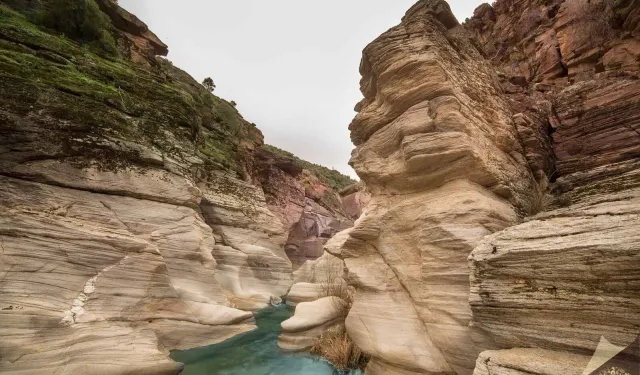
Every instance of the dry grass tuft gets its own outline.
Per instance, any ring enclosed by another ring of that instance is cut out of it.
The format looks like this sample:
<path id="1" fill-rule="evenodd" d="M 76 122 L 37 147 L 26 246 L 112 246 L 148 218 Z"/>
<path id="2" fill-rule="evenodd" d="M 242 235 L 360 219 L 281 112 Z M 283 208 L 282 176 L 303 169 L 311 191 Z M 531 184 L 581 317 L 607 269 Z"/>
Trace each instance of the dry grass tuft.
<path id="1" fill-rule="evenodd" d="M 369 360 L 368 356 L 362 352 L 349 336 L 343 323 L 330 328 L 326 331 L 315 341 L 310 353 L 312 353 L 325 358 L 339 370 L 347 371 L 351 370 L 364 369 Z M 326 266 L 319 270 L 318 280 L 321 287 L 321 297 L 325 297 L 336 296 L 347 303 L 335 307 L 342 309 L 342 315 L 346 318 L 352 305 L 355 292 L 354 288 L 349 286 L 345 280 L 345 273 L 344 264 L 331 264 L 327 263 Z"/>
<path id="2" fill-rule="evenodd" d="M 337 368 L 344 371 L 361 369 L 365 368 L 370 358 L 361 351 L 348 335 L 344 325 L 338 325 L 327 330 L 323 335 L 318 338 L 311 349 L 311 353 L 324 357 Z"/>
<path id="3" fill-rule="evenodd" d="M 344 278 L 345 272 L 343 264 L 333 264 L 327 263 L 325 266 L 318 270 L 319 274 L 318 276 L 320 288 L 320 298 L 333 296 L 338 297 L 346 302 L 345 306 L 341 305 L 335 307 L 343 309 L 343 315 L 346 317 L 353 303 L 354 289 L 348 285 Z"/>

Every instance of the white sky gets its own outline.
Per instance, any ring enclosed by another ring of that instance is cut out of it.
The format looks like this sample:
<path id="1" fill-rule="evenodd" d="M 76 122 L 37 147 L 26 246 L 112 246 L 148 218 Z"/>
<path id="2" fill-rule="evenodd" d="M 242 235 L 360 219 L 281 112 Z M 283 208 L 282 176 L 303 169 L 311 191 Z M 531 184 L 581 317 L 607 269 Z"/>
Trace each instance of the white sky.
<path id="1" fill-rule="evenodd" d="M 349 136 L 348 125 L 355 114 L 352 109 L 362 96 L 359 90 L 359 64 L 363 48 L 380 34 L 396 24 L 416 0 L 328 0 L 320 1 L 298 0 L 120 0 L 119 4 L 139 17 L 169 46 L 169 59 L 200 81 L 206 77 L 212 77 L 216 85 L 216 95 L 238 102 L 238 109 L 248 121 L 256 123 L 265 135 L 265 142 L 287 150 L 301 158 L 356 176 L 347 163 L 353 148 Z M 473 11 L 483 1 L 473 0 L 449 0 L 452 10 L 461 22 L 472 15 Z"/>

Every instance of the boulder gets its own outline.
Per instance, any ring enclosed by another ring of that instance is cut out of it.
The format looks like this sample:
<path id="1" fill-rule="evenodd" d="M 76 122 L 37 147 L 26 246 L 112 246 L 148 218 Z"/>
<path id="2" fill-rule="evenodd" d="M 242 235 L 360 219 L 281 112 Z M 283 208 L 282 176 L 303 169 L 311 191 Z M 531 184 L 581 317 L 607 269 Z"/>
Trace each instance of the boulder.
<path id="1" fill-rule="evenodd" d="M 338 297 L 330 296 L 311 302 L 304 302 L 297 305 L 294 316 L 282 323 L 282 332 L 278 339 L 278 346 L 285 351 L 305 351 L 311 349 L 315 340 L 325 331 L 329 328 L 339 324 L 343 324 L 347 306 L 347 302 Z"/>
<path id="2" fill-rule="evenodd" d="M 286 298 L 286 303 L 291 306 L 295 306 L 303 302 L 311 302 L 319 299 L 326 295 L 326 288 L 321 284 L 300 282 L 293 285 L 289 291 Z"/>

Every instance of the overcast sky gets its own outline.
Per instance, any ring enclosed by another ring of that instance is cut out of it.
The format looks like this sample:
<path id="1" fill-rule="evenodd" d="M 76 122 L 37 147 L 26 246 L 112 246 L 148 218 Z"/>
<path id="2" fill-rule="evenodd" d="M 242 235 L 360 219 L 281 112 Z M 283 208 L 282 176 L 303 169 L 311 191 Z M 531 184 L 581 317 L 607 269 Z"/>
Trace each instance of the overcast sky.
<path id="1" fill-rule="evenodd" d="M 196 0 L 120 0 L 119 4 L 139 17 L 169 46 L 169 59 L 200 81 L 206 77 L 212 77 L 217 87 L 215 93 L 225 99 L 237 101 L 239 110 L 248 121 L 256 123 L 265 135 L 265 142 L 287 150 L 302 158 L 356 176 L 347 163 L 353 148 L 349 136 L 348 125 L 355 114 L 353 108 L 362 96 L 359 90 L 359 64 L 363 48 L 380 34 L 398 23 L 403 15 L 416 1 L 410 0 Z M 473 0 L 448 0 L 455 14 L 462 22 L 483 1 Z"/>

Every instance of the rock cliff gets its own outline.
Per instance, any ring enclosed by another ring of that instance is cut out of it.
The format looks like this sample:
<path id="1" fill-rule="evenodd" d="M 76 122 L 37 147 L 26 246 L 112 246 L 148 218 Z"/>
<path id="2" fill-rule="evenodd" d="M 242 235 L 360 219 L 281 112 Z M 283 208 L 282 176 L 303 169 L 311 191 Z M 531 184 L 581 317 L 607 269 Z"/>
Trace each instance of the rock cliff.
<path id="1" fill-rule="evenodd" d="M 356 107 L 359 112 L 349 127 L 356 148 L 350 162 L 373 196 L 364 214 L 333 254 L 345 260 L 348 282 L 358 290 L 346 323 L 349 334 L 371 358 L 366 374 L 533 374 L 581 373 L 603 334 L 616 345 L 627 346 L 640 331 L 640 296 L 637 291 L 640 262 L 638 202 L 640 126 L 638 5 L 635 1 L 552 1 L 502 0 L 477 8 L 474 17 L 461 26 L 443 0 L 421 0 L 408 11 L 400 24 L 387 31 L 365 48 L 360 68 L 363 99 Z"/>
<path id="2" fill-rule="evenodd" d="M 72 374 L 176 374 L 181 367 L 167 358 L 168 350 L 212 344 L 254 327 L 252 311 L 286 295 L 293 281 L 293 265 L 285 250 L 285 243 L 310 244 L 302 259 L 319 257 L 313 244 L 350 225 L 337 194 L 312 172 L 304 170 L 296 160 L 271 154 L 264 148 L 262 133 L 240 115 L 232 104 L 206 91 L 197 81 L 158 55 L 167 55 L 167 47 L 137 18 L 109 0 L 82 2 L 108 23 L 105 32 L 117 41 L 117 51 L 103 50 L 34 24 L 40 13 L 53 3 L 16 0 L 0 5 L 0 345 L 0 371 L 4 374 L 39 374 L 44 372 Z M 305 187 L 301 176 L 313 181 L 311 190 Z"/>

